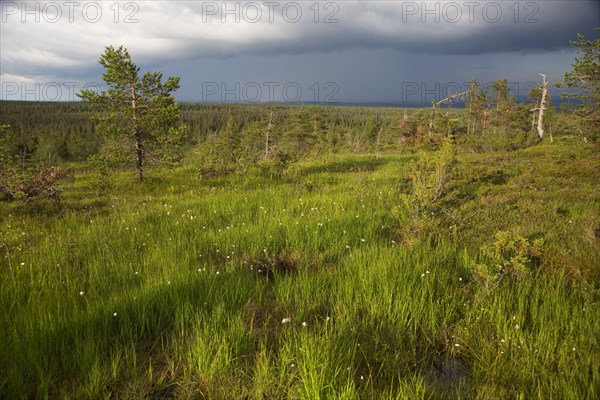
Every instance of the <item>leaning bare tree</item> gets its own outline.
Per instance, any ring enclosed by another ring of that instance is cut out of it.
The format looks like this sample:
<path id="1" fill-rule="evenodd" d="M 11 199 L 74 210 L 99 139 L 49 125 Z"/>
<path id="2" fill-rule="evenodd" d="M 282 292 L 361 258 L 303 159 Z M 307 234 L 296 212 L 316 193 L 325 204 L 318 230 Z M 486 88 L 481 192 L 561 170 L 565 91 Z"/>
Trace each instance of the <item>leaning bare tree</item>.
<path id="1" fill-rule="evenodd" d="M 451 95 L 441 100 L 437 101 L 432 101 L 432 108 L 429 126 L 428 137 L 430 141 L 432 134 L 434 127 L 434 121 L 436 113 L 436 107 L 445 103 L 450 103 L 453 101 L 464 97 L 470 93 L 471 89 L 469 90 Z"/>

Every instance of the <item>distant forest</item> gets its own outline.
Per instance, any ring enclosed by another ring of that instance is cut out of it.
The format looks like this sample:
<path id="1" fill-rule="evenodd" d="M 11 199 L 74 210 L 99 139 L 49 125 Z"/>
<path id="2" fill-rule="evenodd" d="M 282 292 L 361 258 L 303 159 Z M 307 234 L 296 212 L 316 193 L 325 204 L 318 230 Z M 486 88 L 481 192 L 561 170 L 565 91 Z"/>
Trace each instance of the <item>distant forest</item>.
<path id="1" fill-rule="evenodd" d="M 401 145 L 427 140 L 432 117 L 430 108 L 414 108 L 263 104 L 257 105 L 229 104 L 180 103 L 181 123 L 186 126 L 186 148 L 199 147 L 208 159 L 211 154 L 217 157 L 226 135 L 233 136 L 224 150 L 229 155 L 233 149 L 239 156 L 243 155 L 250 161 L 261 159 L 269 152 L 274 155 L 291 141 L 295 141 L 296 156 L 343 152 L 370 152 L 396 150 Z M 97 152 L 103 141 L 102 136 L 96 134 L 94 121 L 89 118 L 94 114 L 85 103 L 75 102 L 63 103 L 2 101 L 0 109 L 0 122 L 10 126 L 7 145 L 8 155 L 31 163 L 53 164 L 72 161 L 83 161 Z M 531 143 L 536 138 L 530 103 L 517 103 L 507 90 L 491 93 L 470 111 L 453 106 L 440 108 L 434 117 L 435 134 L 453 135 L 459 140 L 468 140 L 479 150 L 492 150 L 504 147 L 517 148 Z M 568 121 L 554 117 L 555 112 L 550 105 L 545 122 L 551 134 L 561 134 L 567 127 Z M 272 133 L 266 146 L 265 139 L 270 120 Z"/>

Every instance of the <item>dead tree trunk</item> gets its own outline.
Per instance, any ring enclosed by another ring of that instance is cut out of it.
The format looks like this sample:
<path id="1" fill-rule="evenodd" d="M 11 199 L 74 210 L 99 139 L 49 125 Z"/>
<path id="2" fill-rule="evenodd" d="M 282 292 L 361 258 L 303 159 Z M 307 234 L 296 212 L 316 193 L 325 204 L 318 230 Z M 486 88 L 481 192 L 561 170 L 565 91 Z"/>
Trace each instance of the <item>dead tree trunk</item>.
<path id="1" fill-rule="evenodd" d="M 473 111 L 473 104 L 475 100 L 476 81 L 472 80 L 469 83 L 468 96 L 467 100 L 468 100 L 467 126 L 467 135 L 474 133 L 475 129 L 475 119 Z"/>
<path id="2" fill-rule="evenodd" d="M 382 133 L 383 129 L 383 127 L 381 127 L 378 132 L 377 135 L 376 152 L 376 159 L 380 158 L 379 157 L 380 149 L 380 137 Z"/>
<path id="3" fill-rule="evenodd" d="M 536 113 L 536 111 L 538 107 L 538 100 L 536 99 L 535 107 L 530 111 L 533 111 L 532 116 L 531 127 L 532 131 L 535 127 Z"/>
<path id="4" fill-rule="evenodd" d="M 432 111 L 429 126 L 428 137 L 429 141 L 431 141 L 432 131 L 433 129 L 435 116 L 436 106 L 437 105 L 435 101 L 432 101 Z"/>
<path id="5" fill-rule="evenodd" d="M 539 139 L 542 140 L 544 132 L 543 125 L 543 117 L 546 103 L 547 89 L 547 85 L 548 83 L 545 74 L 540 73 L 543 79 L 542 94 L 539 108 L 537 128 L 538 134 Z"/>
<path id="6" fill-rule="evenodd" d="M 487 116 L 488 112 L 487 108 L 484 108 L 483 113 L 483 132 L 484 134 L 487 126 Z"/>
<path id="7" fill-rule="evenodd" d="M 472 120 L 471 122 L 472 116 L 472 105 L 471 92 L 470 94 L 469 103 L 467 127 L 467 134 L 468 136 L 471 132 L 471 130 Z"/>
<path id="8" fill-rule="evenodd" d="M 356 133 L 354 137 L 352 142 L 353 148 L 353 152 L 356 153 L 360 150 L 360 145 L 361 141 L 360 134 L 358 133 Z"/>
<path id="9" fill-rule="evenodd" d="M 269 117 L 269 119 L 266 136 L 265 145 L 265 158 L 268 158 L 269 154 L 269 141 L 272 134 L 273 122 L 273 110 L 271 110 Z"/>

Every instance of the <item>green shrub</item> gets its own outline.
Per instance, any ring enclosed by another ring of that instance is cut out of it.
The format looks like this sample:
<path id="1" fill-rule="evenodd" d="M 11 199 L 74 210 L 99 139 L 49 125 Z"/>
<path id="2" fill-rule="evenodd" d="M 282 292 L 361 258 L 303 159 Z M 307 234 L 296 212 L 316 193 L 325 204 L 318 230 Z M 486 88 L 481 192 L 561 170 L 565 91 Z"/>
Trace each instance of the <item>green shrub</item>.
<path id="1" fill-rule="evenodd" d="M 494 242 L 481 247 L 481 256 L 485 261 L 485 263 L 475 265 L 475 272 L 478 278 L 487 285 L 491 282 L 500 282 L 505 276 L 518 277 L 522 277 L 528 275 L 535 267 L 539 266 L 544 244 L 544 240 L 541 238 L 531 241 L 527 238 L 504 231 L 501 231 L 496 234 Z"/>
<path id="2" fill-rule="evenodd" d="M 452 137 L 445 137 L 439 149 L 432 154 L 422 154 L 417 161 L 413 162 L 410 167 L 411 193 L 401 195 L 401 201 L 411 217 L 415 221 L 425 216 L 430 210 L 434 203 L 443 196 L 446 192 L 454 170 L 456 165 L 456 147 L 453 141 Z"/>

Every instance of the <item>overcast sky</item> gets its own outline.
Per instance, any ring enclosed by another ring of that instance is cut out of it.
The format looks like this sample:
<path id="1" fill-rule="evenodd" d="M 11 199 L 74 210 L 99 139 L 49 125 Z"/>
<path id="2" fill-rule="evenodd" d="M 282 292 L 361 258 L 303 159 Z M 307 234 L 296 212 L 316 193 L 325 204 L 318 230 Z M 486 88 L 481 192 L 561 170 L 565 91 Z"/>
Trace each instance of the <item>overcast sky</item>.
<path id="1" fill-rule="evenodd" d="M 74 95 L 80 88 L 101 86 L 102 69 L 96 61 L 107 45 L 125 45 L 141 70 L 160 70 L 167 76 L 181 76 L 181 89 L 175 94 L 179 101 L 263 101 L 287 101 L 401 104 L 427 102 L 458 90 L 473 76 L 484 84 L 506 77 L 517 95 L 522 96 L 540 80 L 538 72 L 546 72 L 551 81 L 560 80 L 576 56 L 569 43 L 581 33 L 592 39 L 599 34 L 592 29 L 600 24 L 600 2 L 583 0 L 503 1 L 302 1 L 27 1 L 0 0 L 0 98 L 7 100 L 78 100 Z"/>

